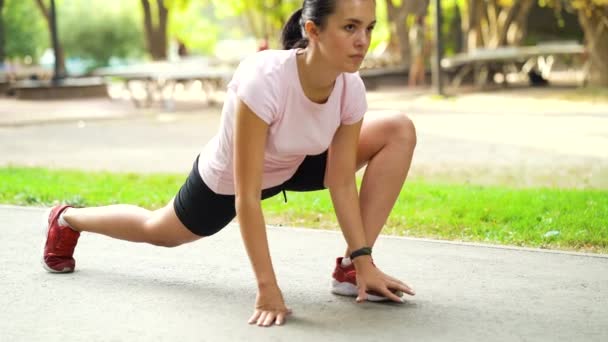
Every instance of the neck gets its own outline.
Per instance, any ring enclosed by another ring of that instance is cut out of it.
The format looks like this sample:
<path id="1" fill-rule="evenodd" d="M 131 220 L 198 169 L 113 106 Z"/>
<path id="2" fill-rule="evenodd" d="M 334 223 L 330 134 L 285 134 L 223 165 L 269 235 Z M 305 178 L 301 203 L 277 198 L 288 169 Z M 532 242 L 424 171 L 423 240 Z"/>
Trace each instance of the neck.
<path id="1" fill-rule="evenodd" d="M 309 47 L 298 52 L 297 60 L 299 77 L 303 89 L 306 95 L 313 101 L 318 102 L 326 100 L 331 93 L 336 79 L 340 73 L 340 72 L 328 65 L 328 63 L 313 49 Z"/>

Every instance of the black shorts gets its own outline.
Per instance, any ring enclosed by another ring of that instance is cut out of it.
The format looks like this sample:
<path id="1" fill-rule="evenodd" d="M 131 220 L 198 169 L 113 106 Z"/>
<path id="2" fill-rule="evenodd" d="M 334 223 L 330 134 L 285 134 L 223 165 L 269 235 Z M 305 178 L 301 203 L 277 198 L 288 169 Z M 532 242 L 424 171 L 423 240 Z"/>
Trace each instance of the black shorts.
<path id="1" fill-rule="evenodd" d="M 184 184 L 178 192 L 174 200 L 174 209 L 181 222 L 193 233 L 200 236 L 209 236 L 215 234 L 231 222 L 236 215 L 234 195 L 226 195 L 216 194 L 203 182 L 198 170 L 198 156 L 191 171 Z M 266 199 L 287 190 L 300 192 L 321 190 L 325 189 L 324 184 L 324 178 L 327 159 L 327 151 L 321 154 L 313 156 L 307 156 L 292 177 L 281 185 L 262 190 L 262 199 Z"/>

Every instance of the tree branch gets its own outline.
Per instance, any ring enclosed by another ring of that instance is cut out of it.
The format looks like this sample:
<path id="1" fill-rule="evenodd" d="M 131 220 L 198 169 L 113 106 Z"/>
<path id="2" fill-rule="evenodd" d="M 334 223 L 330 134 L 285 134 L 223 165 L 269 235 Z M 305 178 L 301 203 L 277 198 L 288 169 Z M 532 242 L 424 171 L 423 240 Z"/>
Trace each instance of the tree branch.
<path id="1" fill-rule="evenodd" d="M 49 9 L 44 5 L 43 0 L 36 0 L 36 5 L 37 3 L 38 7 L 45 18 L 47 22 L 50 22 L 50 16 Z"/>

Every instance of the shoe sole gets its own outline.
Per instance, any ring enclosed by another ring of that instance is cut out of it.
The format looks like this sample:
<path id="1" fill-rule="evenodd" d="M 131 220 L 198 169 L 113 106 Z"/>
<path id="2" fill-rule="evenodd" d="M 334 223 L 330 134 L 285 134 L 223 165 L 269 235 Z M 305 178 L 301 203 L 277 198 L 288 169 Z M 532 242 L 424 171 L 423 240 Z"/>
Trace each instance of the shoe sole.
<path id="1" fill-rule="evenodd" d="M 332 283 L 331 293 L 343 296 L 356 297 L 358 296 L 358 290 L 356 286 L 348 282 L 340 282 L 334 279 Z M 379 302 L 390 301 L 390 299 L 386 297 L 382 296 L 373 295 L 368 293 L 367 300 L 373 302 Z"/>
<path id="2" fill-rule="evenodd" d="M 51 273 L 70 273 L 74 271 L 75 270 L 68 267 L 67 267 L 60 271 L 50 268 L 46 263 L 44 259 L 44 252 L 47 240 L 48 240 L 48 234 L 50 226 L 48 219 L 52 210 L 52 208 L 49 209 L 45 211 L 44 220 L 44 226 L 43 224 L 45 234 L 42 243 L 41 251 L 42 250 L 40 262 L 41 262 L 41 264 L 45 270 Z"/>

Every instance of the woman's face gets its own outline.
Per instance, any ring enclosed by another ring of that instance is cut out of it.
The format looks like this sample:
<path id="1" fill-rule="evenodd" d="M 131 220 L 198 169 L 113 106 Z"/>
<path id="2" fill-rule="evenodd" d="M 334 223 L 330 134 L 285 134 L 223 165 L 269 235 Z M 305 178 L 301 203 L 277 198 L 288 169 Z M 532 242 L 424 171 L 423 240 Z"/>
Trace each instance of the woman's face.
<path id="1" fill-rule="evenodd" d="M 368 50 L 371 39 L 371 34 L 376 22 L 375 9 L 375 0 L 336 0 L 336 11 L 327 18 L 326 26 L 318 32 L 318 46 L 322 54 L 331 65 L 342 72 L 356 72 L 359 68 Z"/>

